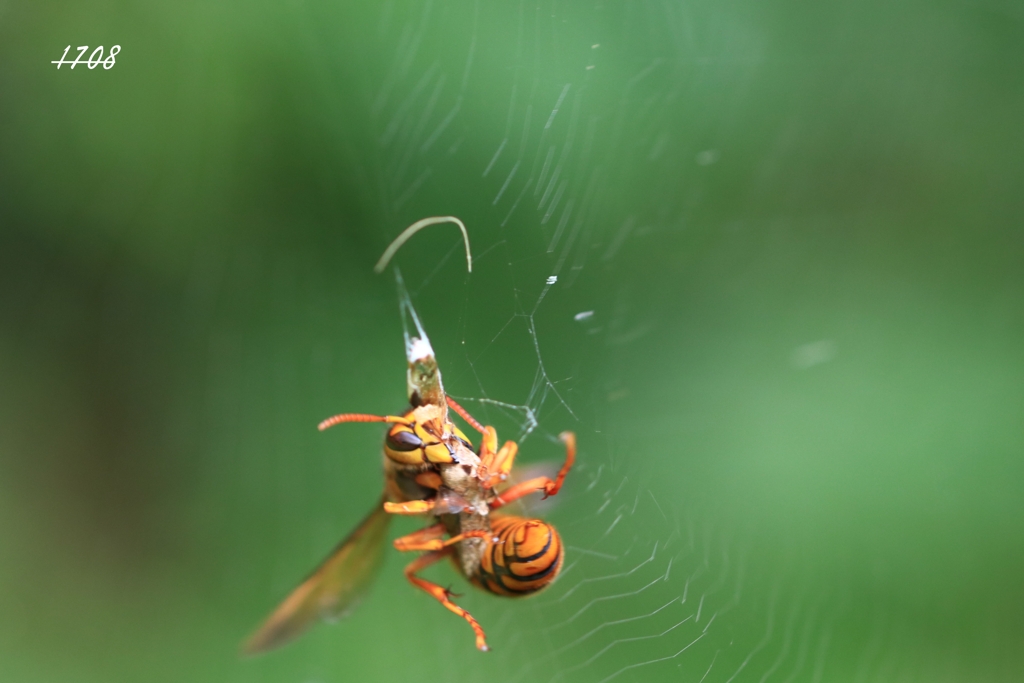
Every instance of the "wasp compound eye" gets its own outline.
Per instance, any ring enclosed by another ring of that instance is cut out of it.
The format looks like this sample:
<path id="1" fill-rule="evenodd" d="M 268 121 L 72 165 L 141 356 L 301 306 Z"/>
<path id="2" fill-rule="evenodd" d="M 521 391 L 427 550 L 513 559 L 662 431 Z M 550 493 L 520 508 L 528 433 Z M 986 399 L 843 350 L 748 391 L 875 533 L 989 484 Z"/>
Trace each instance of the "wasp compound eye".
<path id="1" fill-rule="evenodd" d="M 398 431 L 389 432 L 386 437 L 386 446 L 392 450 L 404 452 L 416 450 L 423 446 L 423 441 L 415 434 L 409 431 L 402 430 Z"/>

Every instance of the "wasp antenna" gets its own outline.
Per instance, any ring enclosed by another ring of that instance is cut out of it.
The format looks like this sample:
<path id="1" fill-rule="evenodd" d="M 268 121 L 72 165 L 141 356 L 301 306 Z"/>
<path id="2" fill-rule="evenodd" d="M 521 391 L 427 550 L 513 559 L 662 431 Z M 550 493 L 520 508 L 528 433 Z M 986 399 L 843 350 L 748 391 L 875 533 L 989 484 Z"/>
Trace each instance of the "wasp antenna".
<path id="1" fill-rule="evenodd" d="M 449 396 L 445 396 L 446 400 L 449 406 L 457 412 L 469 425 L 482 434 L 486 434 L 485 427 L 475 419 L 459 404 Z"/>
<path id="2" fill-rule="evenodd" d="M 472 260 L 467 229 L 461 220 L 453 216 L 436 216 L 422 219 L 409 226 L 391 243 L 375 266 L 374 271 L 379 274 L 384 270 L 393 256 L 410 237 L 420 230 L 431 225 L 446 223 L 455 223 L 460 229 L 464 240 L 468 272 L 472 272 Z"/>
<path id="3" fill-rule="evenodd" d="M 352 422 L 385 422 L 392 423 L 411 424 L 410 420 L 404 417 L 394 416 L 380 416 L 364 414 L 340 414 L 328 418 L 322 421 L 318 425 L 318 430 L 323 431 L 338 424 Z"/>

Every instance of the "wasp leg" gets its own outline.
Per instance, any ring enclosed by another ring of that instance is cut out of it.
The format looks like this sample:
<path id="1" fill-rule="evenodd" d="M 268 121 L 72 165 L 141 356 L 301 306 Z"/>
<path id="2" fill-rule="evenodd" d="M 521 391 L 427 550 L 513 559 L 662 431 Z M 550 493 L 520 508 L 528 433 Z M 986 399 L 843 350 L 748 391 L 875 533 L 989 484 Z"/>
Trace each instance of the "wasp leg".
<path id="1" fill-rule="evenodd" d="M 450 591 L 438 585 L 416 576 L 416 573 L 433 564 L 449 556 L 453 550 L 449 547 L 422 555 L 407 566 L 404 571 L 406 578 L 415 586 L 426 592 L 437 600 L 449 610 L 466 620 L 472 628 L 476 636 L 476 647 L 482 651 L 488 651 L 484 632 L 480 625 L 468 612 L 449 600 Z"/>
<path id="2" fill-rule="evenodd" d="M 401 552 L 422 551 L 433 551 L 448 547 L 469 538 L 485 538 L 492 535 L 490 531 L 478 530 L 468 531 L 446 539 L 441 538 L 445 530 L 443 524 L 437 524 L 399 538 L 394 540 L 394 547 Z"/>
<path id="3" fill-rule="evenodd" d="M 417 500 L 398 503 L 384 502 L 383 506 L 385 511 L 391 514 L 406 515 L 420 515 L 428 513 L 434 509 L 435 501 L 433 498 L 428 500 Z"/>
<path id="4" fill-rule="evenodd" d="M 560 441 L 566 446 L 566 458 L 562 467 L 557 474 L 553 490 L 546 490 L 545 497 L 555 495 L 560 489 L 568 472 L 574 463 L 576 454 L 576 440 L 575 433 L 570 431 L 563 431 L 559 436 Z"/>
<path id="5" fill-rule="evenodd" d="M 498 452 L 497 443 L 498 443 L 496 431 L 493 427 L 488 426 L 484 428 L 479 454 L 480 462 L 478 469 L 478 475 L 480 479 L 486 481 L 493 466 Z"/>
<path id="6" fill-rule="evenodd" d="M 469 425 L 482 434 L 486 435 L 485 428 L 460 405 L 449 396 L 445 396 L 446 400 L 449 406 L 466 421 Z"/>
<path id="7" fill-rule="evenodd" d="M 425 488 L 437 490 L 443 485 L 443 481 L 437 473 L 432 471 L 428 471 L 416 475 L 415 480 L 416 483 Z"/>
<path id="8" fill-rule="evenodd" d="M 445 526 L 441 523 L 437 523 L 396 539 L 393 542 L 395 548 L 401 551 L 413 550 L 415 545 L 419 545 L 425 542 L 442 539 L 445 533 Z"/>
<path id="9" fill-rule="evenodd" d="M 557 494 L 561 487 L 568 472 L 574 463 L 576 451 L 575 433 L 566 431 L 560 434 L 560 440 L 566 445 L 566 460 L 553 482 L 549 477 L 534 478 L 513 486 L 500 494 L 490 506 L 492 510 L 497 509 L 536 491 L 543 491 L 545 498 Z"/>
<path id="10" fill-rule="evenodd" d="M 489 471 L 493 472 L 484 483 L 485 488 L 490 488 L 506 480 L 512 469 L 514 461 L 518 451 L 518 446 L 516 442 L 512 441 L 507 441 L 493 457 L 491 469 Z"/>
<path id="11" fill-rule="evenodd" d="M 340 423 L 351 422 L 379 422 L 398 423 L 412 426 L 416 422 L 405 417 L 395 416 L 380 416 L 364 414 L 339 414 L 326 419 L 319 423 L 318 428 L 321 432 Z"/>
<path id="12" fill-rule="evenodd" d="M 483 437 L 479 453 L 480 462 L 479 471 L 479 477 L 484 480 L 488 478 L 497 449 L 497 437 L 495 429 L 489 426 L 485 427 L 468 413 L 465 409 L 450 397 L 446 396 L 446 400 L 449 406 L 477 431 L 481 433 Z"/>

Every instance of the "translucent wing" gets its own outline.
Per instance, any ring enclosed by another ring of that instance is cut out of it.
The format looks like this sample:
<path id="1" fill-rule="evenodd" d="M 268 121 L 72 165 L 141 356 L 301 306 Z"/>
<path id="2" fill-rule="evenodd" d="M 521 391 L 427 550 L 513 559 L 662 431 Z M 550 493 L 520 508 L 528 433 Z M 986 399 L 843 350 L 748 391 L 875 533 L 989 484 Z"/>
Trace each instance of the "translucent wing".
<path id="1" fill-rule="evenodd" d="M 510 474 L 508 480 L 496 488 L 503 490 L 521 482 L 540 477 L 555 478 L 560 467 L 558 462 L 550 460 L 515 467 Z M 541 495 L 535 494 L 516 501 L 503 509 L 509 514 L 515 514 L 528 517 L 543 517 L 552 511 L 558 504 L 560 499 L 556 496 L 543 499 Z"/>
<path id="2" fill-rule="evenodd" d="M 258 654 L 280 646 L 296 638 L 318 619 L 336 619 L 347 615 L 359 602 L 370 586 L 382 559 L 384 547 L 391 516 L 385 512 L 381 501 L 367 516 L 332 552 L 275 610 L 243 646 L 243 654 Z"/>

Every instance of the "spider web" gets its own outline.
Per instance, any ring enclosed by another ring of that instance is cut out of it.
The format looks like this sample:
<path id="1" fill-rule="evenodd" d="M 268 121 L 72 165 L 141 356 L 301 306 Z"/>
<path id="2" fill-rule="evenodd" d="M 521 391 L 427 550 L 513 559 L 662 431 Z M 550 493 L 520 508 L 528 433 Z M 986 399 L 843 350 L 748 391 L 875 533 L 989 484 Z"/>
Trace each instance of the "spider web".
<path id="1" fill-rule="evenodd" d="M 471 226 L 476 273 L 458 276 L 460 240 L 438 258 L 404 259 L 412 297 L 399 287 L 403 307 L 418 305 L 430 329 L 432 301 L 462 296 L 456 336 L 437 346 L 447 390 L 469 410 L 519 440 L 526 464 L 536 436 L 556 444 L 556 432 L 569 428 L 580 431 L 584 446 L 570 486 L 551 507 L 567 545 L 566 566 L 554 587 L 528 602 L 467 598 L 496 649 L 487 668 L 509 681 L 610 681 L 689 673 L 703 680 L 732 680 L 753 666 L 769 675 L 779 671 L 793 680 L 814 680 L 825 651 L 812 650 L 813 622 L 799 634 L 794 657 L 788 657 L 799 608 L 788 613 L 783 650 L 772 663 L 758 657 L 774 640 L 778 596 L 759 608 L 763 636 L 746 644 L 729 624 L 730 615 L 741 602 L 746 576 L 741 548 L 683 514 L 671 500 L 661 500 L 643 483 L 645 476 L 615 444 L 600 444 L 599 413 L 584 416 L 573 407 L 581 390 L 608 360 L 594 354 L 572 369 L 548 346 L 548 328 L 578 339 L 604 337 L 612 348 L 623 348 L 650 328 L 641 323 L 628 326 L 629 304 L 620 300 L 612 310 L 566 308 L 562 291 L 583 288 L 581 277 L 595 260 L 607 268 L 627 245 L 638 220 L 631 215 L 608 216 L 609 198 L 628 173 L 628 165 L 613 166 L 625 127 L 645 123 L 635 110 L 638 88 L 661 64 L 655 57 L 630 78 L 622 100 L 599 112 L 601 94 L 591 81 L 601 45 L 590 43 L 563 83 L 544 83 L 527 65 L 527 9 L 521 4 L 517 66 L 506 93 L 507 111 L 503 130 L 479 172 L 478 186 L 466 191 L 486 197 L 490 206 L 461 216 Z M 463 139 L 459 123 L 481 69 L 475 62 L 481 47 L 476 31 L 463 38 L 463 61 L 423 63 L 417 57 L 436 27 L 438 9 L 428 4 L 419 18 L 399 27 L 390 22 L 386 8 L 381 25 L 383 40 L 397 36 L 394 61 L 373 100 L 372 111 L 381 117 L 379 168 L 385 213 L 397 217 L 428 209 L 437 176 L 455 172 Z M 444 651 L 457 652 L 464 633 L 452 623 Z M 475 665 L 447 672 L 453 680 L 475 680 Z M 508 366 L 523 368 L 519 382 L 508 381 Z M 598 138 L 611 140 L 599 160 Z M 531 29 L 547 30 L 539 12 Z M 534 68 L 544 57 L 543 48 L 535 46 Z M 473 297 L 477 286 L 490 294 L 484 299 Z M 494 290 L 507 293 L 503 301 L 494 299 Z M 474 5 L 474 21 L 479 21 L 480 5 Z M 460 349 L 459 358 L 444 351 Z"/>
<path id="2" fill-rule="evenodd" d="M 291 2 L 193 5 L 125 12 L 121 6 L 84 3 L 76 15 L 11 7 L 3 99 L 2 368 L 2 669 L 9 680 L 552 681 L 1015 681 L 1020 679 L 1022 423 L 1020 199 L 1020 88 L 1006 88 L 1019 58 L 1019 12 L 1008 3 L 773 3 L 685 0 Z M 564 457 L 557 433 L 576 431 L 579 459 L 558 496 L 519 509 L 557 525 L 567 546 L 565 569 L 546 593 L 518 601 L 473 591 L 450 566 L 428 567 L 426 577 L 451 587 L 488 632 L 492 653 L 475 652 L 467 626 L 404 581 L 402 556 L 391 552 L 367 604 L 341 625 L 311 629 L 298 643 L 253 663 L 230 656 L 247 629 L 364 516 L 380 495 L 380 433 L 369 427 L 321 435 L 311 427 L 332 412 L 402 410 L 401 351 L 392 284 L 368 271 L 399 230 L 425 216 L 457 215 L 469 227 L 476 267 L 467 274 L 455 229 L 430 228 L 397 253 L 409 296 L 431 338 L 449 393 L 502 436 L 520 441 L 519 472 L 547 469 Z M 114 69 L 39 71 L 69 41 L 125 45 Z"/>
<path id="3" fill-rule="evenodd" d="M 712 95 L 722 103 L 745 87 L 743 67 L 759 61 L 758 41 L 750 26 L 730 22 L 728 16 L 669 5 L 580 6 L 427 2 L 408 15 L 390 1 L 379 12 L 376 40 L 392 49 L 388 65 L 367 64 L 366 105 L 378 127 L 362 151 L 381 223 L 397 230 L 427 215 L 455 214 L 469 226 L 475 266 L 471 276 L 462 270 L 461 241 L 435 227 L 413 239 L 396 257 L 409 287 L 402 304 L 416 307 L 431 337 L 448 392 L 477 417 L 521 443 L 520 466 L 560 459 L 556 433 L 569 428 L 580 434 L 579 462 L 558 499 L 526 508 L 555 522 L 567 544 L 566 565 L 553 588 L 522 602 L 469 593 L 460 600 L 484 626 L 494 651 L 482 663 L 468 645 L 467 629 L 436 611 L 430 636 L 444 680 L 518 681 L 594 681 L 661 680 L 786 682 L 827 680 L 836 660 L 859 681 L 900 671 L 898 620 L 882 612 L 844 632 L 841 648 L 834 633 L 852 607 L 842 575 L 822 581 L 797 561 L 766 557 L 753 530 L 717 522 L 715 506 L 693 507 L 665 477 L 665 458 L 650 459 L 634 446 L 636 430 L 657 427 L 619 414 L 631 396 L 631 356 L 662 320 L 629 290 L 647 251 L 695 218 L 702 199 L 700 176 L 721 158 L 708 126 L 680 137 L 680 120 L 689 118 L 688 103 L 708 80 L 741 74 L 732 93 Z M 665 265 L 685 261 L 684 252 L 673 256 L 652 259 Z"/>

